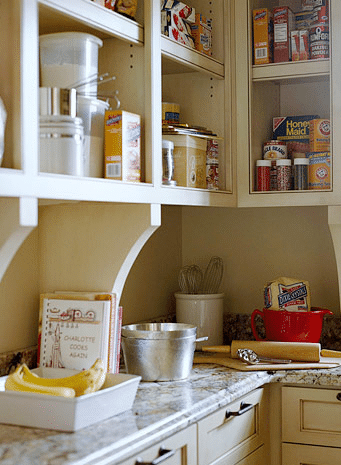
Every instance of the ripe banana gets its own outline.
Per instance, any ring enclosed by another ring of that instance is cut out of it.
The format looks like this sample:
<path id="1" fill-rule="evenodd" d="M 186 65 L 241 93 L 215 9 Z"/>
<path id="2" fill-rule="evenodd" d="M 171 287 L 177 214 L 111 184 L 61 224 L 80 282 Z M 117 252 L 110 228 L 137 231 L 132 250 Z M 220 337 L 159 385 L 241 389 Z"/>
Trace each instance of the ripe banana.
<path id="1" fill-rule="evenodd" d="M 35 387 L 35 392 L 48 390 L 51 388 L 60 392 L 59 390 L 71 389 L 74 393 L 74 396 L 79 396 L 97 391 L 101 388 L 104 383 L 106 376 L 103 360 L 97 359 L 91 367 L 87 370 L 82 371 L 72 376 L 60 378 L 42 378 L 31 372 L 28 367 L 24 364 L 19 367 L 17 375 L 15 379 L 17 383 L 16 386 L 22 385 L 25 389 L 29 386 Z M 63 394 L 51 394 L 54 395 L 65 395 Z M 67 395 L 67 390 L 63 392 Z M 7 383 L 11 375 L 10 375 L 6 382 Z M 67 397 L 71 397 L 68 393 Z M 10 381 L 8 386 L 11 386 Z"/>
<path id="2" fill-rule="evenodd" d="M 21 365 L 11 374 L 8 377 L 5 383 L 5 390 L 17 391 L 24 392 L 30 392 L 50 395 L 67 397 L 71 398 L 75 397 L 75 390 L 70 387 L 54 386 L 41 386 L 31 382 L 23 380 L 23 365 Z"/>

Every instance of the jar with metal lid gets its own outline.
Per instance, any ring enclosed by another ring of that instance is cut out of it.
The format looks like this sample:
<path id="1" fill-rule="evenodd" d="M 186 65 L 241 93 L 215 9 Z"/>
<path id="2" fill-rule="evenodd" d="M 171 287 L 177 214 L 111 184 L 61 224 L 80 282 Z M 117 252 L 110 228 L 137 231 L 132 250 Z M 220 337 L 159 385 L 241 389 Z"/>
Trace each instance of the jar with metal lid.
<path id="1" fill-rule="evenodd" d="M 162 163 L 163 169 L 162 184 L 170 186 L 176 186 L 177 182 L 173 179 L 174 173 L 174 158 L 173 154 L 174 148 L 174 143 L 173 141 L 162 139 Z"/>
<path id="2" fill-rule="evenodd" d="M 40 143 L 39 166 L 40 172 L 42 172 L 80 176 L 84 176 L 84 132 L 81 118 L 75 118 L 65 115 L 60 115 L 56 116 L 50 115 L 40 117 Z"/>
<path id="3" fill-rule="evenodd" d="M 297 190 L 307 190 L 308 188 L 308 179 L 309 159 L 307 158 L 295 158 L 294 161 L 294 189 Z"/>
<path id="4" fill-rule="evenodd" d="M 291 160 L 289 159 L 277 159 L 276 161 L 277 183 L 277 190 L 279 191 L 283 191 L 290 190 L 291 186 Z"/>

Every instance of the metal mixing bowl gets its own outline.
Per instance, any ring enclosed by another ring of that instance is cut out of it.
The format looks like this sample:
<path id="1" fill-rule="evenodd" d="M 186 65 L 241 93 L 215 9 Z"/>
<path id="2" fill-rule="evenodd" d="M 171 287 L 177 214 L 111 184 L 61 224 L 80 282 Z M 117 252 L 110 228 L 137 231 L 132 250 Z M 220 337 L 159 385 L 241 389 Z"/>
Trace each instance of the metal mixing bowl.
<path id="1" fill-rule="evenodd" d="M 149 324 L 141 324 L 122 326 L 122 346 L 125 363 L 128 374 L 140 375 L 143 381 L 166 381 L 183 379 L 188 377 L 192 369 L 195 346 L 197 341 L 196 336 L 197 329 L 194 325 L 175 323 L 153 323 Z"/>

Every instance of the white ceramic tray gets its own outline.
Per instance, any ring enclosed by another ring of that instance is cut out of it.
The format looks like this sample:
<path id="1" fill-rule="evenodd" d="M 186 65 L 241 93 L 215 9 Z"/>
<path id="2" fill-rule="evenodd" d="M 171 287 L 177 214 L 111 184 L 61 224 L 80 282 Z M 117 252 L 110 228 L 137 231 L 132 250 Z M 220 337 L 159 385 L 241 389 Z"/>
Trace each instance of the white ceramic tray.
<path id="1" fill-rule="evenodd" d="M 9 391 L 5 391 L 5 383 L 7 376 L 0 378 L 0 423 L 72 432 L 104 420 L 130 409 L 133 404 L 141 377 L 136 375 L 120 374 L 107 374 L 104 386 L 97 392 L 73 398 L 68 398 L 32 393 Z M 38 368 L 31 371 L 41 376 L 53 378 L 57 377 L 68 376 L 76 372 L 72 370 L 47 368 Z"/>

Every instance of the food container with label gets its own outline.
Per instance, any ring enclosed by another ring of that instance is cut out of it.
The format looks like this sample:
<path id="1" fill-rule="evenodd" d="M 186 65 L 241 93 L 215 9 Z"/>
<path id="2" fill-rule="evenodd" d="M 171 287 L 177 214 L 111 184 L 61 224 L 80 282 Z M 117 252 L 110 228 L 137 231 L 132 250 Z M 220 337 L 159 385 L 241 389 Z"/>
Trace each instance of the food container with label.
<path id="1" fill-rule="evenodd" d="M 276 161 L 277 183 L 277 190 L 280 191 L 290 190 L 291 186 L 291 160 L 289 159 L 277 159 Z"/>
<path id="2" fill-rule="evenodd" d="M 308 177 L 309 159 L 307 158 L 294 158 L 293 162 L 294 162 L 293 173 L 294 177 L 294 189 L 297 190 L 307 190 L 308 188 Z"/>
<path id="3" fill-rule="evenodd" d="M 174 173 L 174 158 L 173 154 L 174 148 L 174 142 L 168 140 L 162 139 L 162 163 L 163 169 L 162 184 L 170 186 L 176 186 L 177 182 L 173 179 Z"/>

